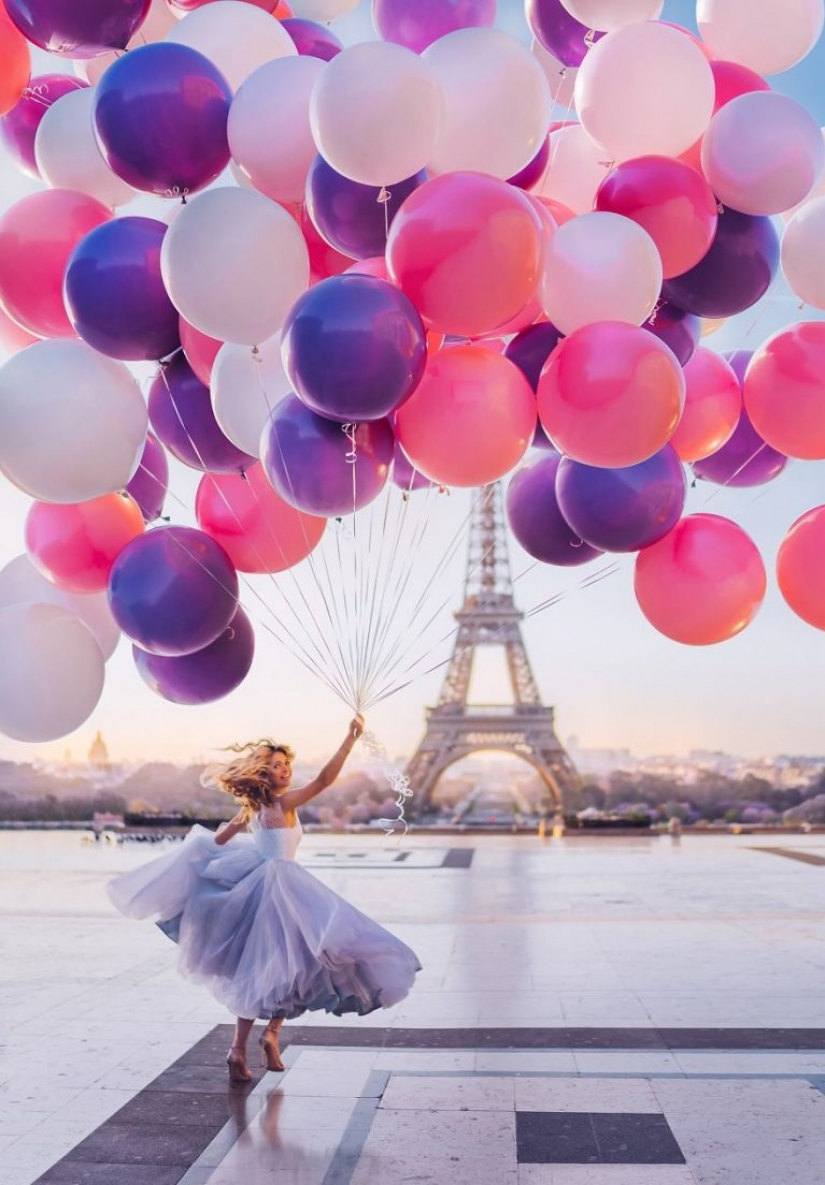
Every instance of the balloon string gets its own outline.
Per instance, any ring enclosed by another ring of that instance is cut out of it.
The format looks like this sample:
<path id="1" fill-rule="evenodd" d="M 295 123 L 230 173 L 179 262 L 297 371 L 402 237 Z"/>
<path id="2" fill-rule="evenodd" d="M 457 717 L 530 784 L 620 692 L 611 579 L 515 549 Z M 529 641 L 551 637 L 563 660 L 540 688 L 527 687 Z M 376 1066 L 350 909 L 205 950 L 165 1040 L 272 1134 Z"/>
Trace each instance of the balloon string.
<path id="1" fill-rule="evenodd" d="M 409 832 L 409 825 L 405 815 L 406 800 L 413 796 L 409 776 L 391 765 L 386 748 L 373 732 L 368 730 L 363 733 L 361 738 L 362 744 L 368 753 L 378 765 L 382 775 L 387 778 L 399 813 L 395 818 L 381 818 L 376 820 L 386 835 L 394 835 L 399 824 L 402 830 L 399 839 L 403 838 Z"/>
<path id="2" fill-rule="evenodd" d="M 377 197 L 377 201 L 383 205 L 384 218 L 385 240 L 388 239 L 389 231 L 389 224 L 388 205 L 392 196 L 391 192 L 382 186 Z"/>

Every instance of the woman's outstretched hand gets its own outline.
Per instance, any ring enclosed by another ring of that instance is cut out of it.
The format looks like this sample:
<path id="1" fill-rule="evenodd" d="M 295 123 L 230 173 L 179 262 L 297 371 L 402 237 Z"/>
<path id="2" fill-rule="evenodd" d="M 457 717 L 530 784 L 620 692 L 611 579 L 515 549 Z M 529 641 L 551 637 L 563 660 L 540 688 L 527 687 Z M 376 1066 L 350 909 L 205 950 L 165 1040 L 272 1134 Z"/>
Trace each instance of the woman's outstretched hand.
<path id="1" fill-rule="evenodd" d="M 365 721 L 363 716 L 359 712 L 350 723 L 349 728 L 351 735 L 357 740 L 363 733 L 365 729 Z"/>

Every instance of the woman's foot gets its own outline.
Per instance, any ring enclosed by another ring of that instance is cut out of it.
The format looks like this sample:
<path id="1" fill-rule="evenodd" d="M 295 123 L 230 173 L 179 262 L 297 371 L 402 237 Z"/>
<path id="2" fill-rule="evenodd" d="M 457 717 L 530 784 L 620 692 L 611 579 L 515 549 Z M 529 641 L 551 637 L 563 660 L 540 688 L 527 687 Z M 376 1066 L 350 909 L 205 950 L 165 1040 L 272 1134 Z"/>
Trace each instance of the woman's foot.
<path id="1" fill-rule="evenodd" d="M 251 1080 L 252 1075 L 247 1065 L 245 1049 L 237 1046 L 232 1046 L 227 1055 L 226 1062 L 228 1067 L 230 1082 L 234 1083 L 239 1082 L 247 1082 Z"/>
<path id="2" fill-rule="evenodd" d="M 270 1071 L 282 1072 L 286 1069 L 280 1055 L 279 1034 L 283 1021 L 279 1020 L 275 1022 L 271 1022 L 264 1031 L 260 1039 L 262 1064 Z"/>

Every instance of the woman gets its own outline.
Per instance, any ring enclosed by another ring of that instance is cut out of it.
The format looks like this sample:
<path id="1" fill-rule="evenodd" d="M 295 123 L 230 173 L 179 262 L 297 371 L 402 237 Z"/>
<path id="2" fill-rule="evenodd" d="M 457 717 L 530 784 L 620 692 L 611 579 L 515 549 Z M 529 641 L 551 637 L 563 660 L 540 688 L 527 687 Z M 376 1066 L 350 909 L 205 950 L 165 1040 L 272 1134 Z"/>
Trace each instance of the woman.
<path id="1" fill-rule="evenodd" d="M 179 970 L 205 986 L 236 1015 L 235 1033 L 227 1058 L 231 1081 L 242 1082 L 252 1078 L 246 1062 L 246 1041 L 257 1017 L 269 1020 L 261 1040 L 262 1062 L 268 1069 L 283 1070 L 278 1040 L 281 1024 L 309 1009 L 365 1014 L 377 1008 L 391 1006 L 406 996 L 421 965 L 411 949 L 316 879 L 294 859 L 303 832 L 296 811 L 334 783 L 365 724 L 360 714 L 351 722 L 345 740 L 315 779 L 302 788 L 291 788 L 293 754 L 289 747 L 268 740 L 237 747 L 238 757 L 225 766 L 206 770 L 201 781 L 229 792 L 241 804 L 237 815 L 216 834 L 195 825 L 180 849 L 117 878 L 108 885 L 111 899 L 120 911 L 132 917 L 156 916 L 160 928 L 180 946 Z"/>

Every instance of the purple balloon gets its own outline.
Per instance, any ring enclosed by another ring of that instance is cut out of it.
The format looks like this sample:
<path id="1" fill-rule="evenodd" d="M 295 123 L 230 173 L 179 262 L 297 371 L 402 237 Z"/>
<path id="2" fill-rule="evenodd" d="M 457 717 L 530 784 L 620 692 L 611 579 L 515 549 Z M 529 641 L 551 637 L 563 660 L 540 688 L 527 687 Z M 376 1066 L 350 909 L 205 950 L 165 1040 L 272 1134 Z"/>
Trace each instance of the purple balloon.
<path id="1" fill-rule="evenodd" d="M 308 172 L 305 195 L 306 208 L 314 226 L 330 246 L 356 260 L 385 255 L 387 241 L 387 230 L 405 199 L 427 179 L 426 171 L 422 171 L 383 190 L 355 182 L 338 173 L 318 154 Z M 385 202 L 378 199 L 382 192 L 389 195 Z"/>
<path id="2" fill-rule="evenodd" d="M 300 510 L 325 517 L 334 517 L 352 513 L 373 501 L 380 493 L 387 481 L 393 459 L 395 440 L 388 420 L 384 419 L 354 425 L 354 443 L 344 431 L 346 426 L 316 415 L 295 396 L 288 396 L 276 406 L 264 433 L 261 459 L 270 482 L 276 491 L 291 505 Z"/>
<path id="3" fill-rule="evenodd" d="M 788 458 L 767 444 L 753 426 L 747 413 L 743 407 L 737 425 L 731 437 L 718 451 L 692 465 L 693 474 L 701 480 L 720 485 L 738 488 L 761 485 L 776 478 L 785 468 Z"/>
<path id="4" fill-rule="evenodd" d="M 522 465 L 514 474 L 509 484 L 506 497 L 506 509 L 510 527 L 517 541 L 526 552 L 542 562 L 563 566 L 577 566 L 590 561 L 603 553 L 582 540 L 570 526 L 560 510 L 556 494 L 556 480 L 561 457 L 555 452 L 536 454 Z"/>
<path id="5" fill-rule="evenodd" d="M 383 279 L 359 274 L 344 274 L 321 281 L 301 295 L 289 313 L 282 332 L 283 360 L 294 391 L 313 412 L 336 421 L 380 420 L 394 410 L 413 392 L 423 376 L 427 358 L 426 332 L 418 311 L 400 289 Z"/>
<path id="6" fill-rule="evenodd" d="M 111 50 L 123 50 L 145 19 L 149 11 L 151 0 L 3 0 L 10 18 L 25 37 L 36 46 L 55 54 L 76 59 L 95 57 Z"/>
<path id="7" fill-rule="evenodd" d="M 213 473 L 242 472 L 253 464 L 256 460 L 239 449 L 224 435 L 215 418 L 209 389 L 198 379 L 181 351 L 160 369 L 151 386 L 148 401 L 149 417 L 154 430 L 160 440 L 179 461 L 192 468 Z"/>
<path id="8" fill-rule="evenodd" d="M 632 552 L 653 544 L 674 528 L 682 513 L 686 495 L 686 480 L 682 463 L 672 446 L 667 445 L 645 461 L 632 466 L 613 469 L 591 467 L 564 456 L 559 465 L 556 486 L 560 510 L 572 529 L 591 546 L 612 552 Z"/>
<path id="9" fill-rule="evenodd" d="M 538 388 L 538 383 L 543 366 L 563 336 L 550 322 L 543 322 L 528 327 L 513 337 L 504 350 L 504 355 L 520 369 L 536 394 Z"/>
<path id="10" fill-rule="evenodd" d="M 212 182 L 226 167 L 230 156 L 227 135 L 227 119 L 233 93 L 224 77 L 206 57 L 188 46 L 163 41 L 132 50 L 110 65 L 98 84 L 93 116 L 99 145 L 111 170 L 135 189 L 168 196 L 191 194 Z"/>
<path id="11" fill-rule="evenodd" d="M 414 467 L 396 440 L 391 479 L 396 486 L 405 492 L 410 492 L 433 487 L 437 485 Z"/>
<path id="12" fill-rule="evenodd" d="M 168 491 L 169 470 L 167 457 L 162 445 L 150 431 L 147 436 L 140 462 L 134 475 L 126 487 L 126 491 L 137 503 L 146 522 L 152 522 L 161 516 L 166 495 Z"/>
<path id="13" fill-rule="evenodd" d="M 493 24 L 496 13 L 496 0 L 397 0 L 373 0 L 372 15 L 374 25 L 383 40 L 397 43 L 419 53 L 439 38 L 459 29 L 473 27 L 488 27 Z"/>
<path id="14" fill-rule="evenodd" d="M 69 319 L 80 337 L 99 352 L 124 361 L 159 360 L 180 348 L 179 316 L 168 295 L 161 276 L 160 256 L 163 239 L 168 228 L 166 223 L 150 218 L 126 216 L 111 220 L 89 232 L 78 244 L 69 259 L 64 279 L 64 300 Z"/>
<path id="15" fill-rule="evenodd" d="M 64 74 L 48 74 L 33 77 L 22 96 L 13 108 L 0 119 L 0 141 L 14 161 L 23 172 L 36 179 L 40 179 L 34 148 L 36 134 L 41 121 L 49 107 L 64 95 L 73 91 L 86 88 L 88 84 L 77 78 Z"/>
<path id="16" fill-rule="evenodd" d="M 525 14 L 530 28 L 536 38 L 563 66 L 580 67 L 589 48 L 588 42 L 593 43 L 605 34 L 594 32 L 574 19 L 559 0 L 525 0 Z"/>
<path id="17" fill-rule="evenodd" d="M 748 215 L 727 208 L 719 217 L 716 234 L 708 252 L 697 265 L 682 275 L 665 281 L 662 292 L 666 300 L 679 308 L 702 317 L 719 318 L 734 315 L 754 305 L 767 291 L 777 271 L 780 251 L 777 233 L 770 217 Z"/>
<path id="18" fill-rule="evenodd" d="M 684 311 L 665 301 L 658 305 L 651 317 L 641 325 L 661 340 L 671 349 L 682 367 L 687 365 L 699 343 L 701 335 L 701 322 L 698 316 Z"/>
<path id="19" fill-rule="evenodd" d="M 291 38 L 300 56 L 312 56 L 328 62 L 342 51 L 343 45 L 339 38 L 326 26 L 311 20 L 299 18 L 287 18 L 280 22 Z"/>
<path id="20" fill-rule="evenodd" d="M 524 190 L 528 190 L 537 183 L 543 176 L 549 160 L 549 137 L 546 137 L 535 156 L 516 174 L 508 179 L 508 183 Z"/>
<path id="21" fill-rule="evenodd" d="M 228 555 L 212 537 L 197 529 L 175 526 L 155 527 L 130 541 L 119 553 L 111 569 L 109 581 L 109 602 L 116 621 L 125 634 L 143 649 L 159 655 L 176 656 L 190 654 L 211 644 L 223 633 L 235 614 L 238 601 L 238 577 Z"/>
<path id="22" fill-rule="evenodd" d="M 226 696 L 242 682 L 248 673 L 254 656 L 254 632 L 247 616 L 239 606 L 228 626 L 211 644 L 193 653 L 175 657 L 168 657 L 149 653 L 133 645 L 132 652 L 136 667 L 143 680 L 156 694 L 169 701 L 180 704 L 193 705 L 211 702 Z"/>

